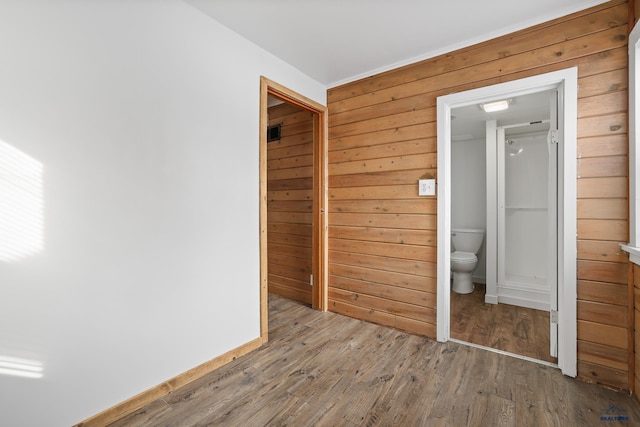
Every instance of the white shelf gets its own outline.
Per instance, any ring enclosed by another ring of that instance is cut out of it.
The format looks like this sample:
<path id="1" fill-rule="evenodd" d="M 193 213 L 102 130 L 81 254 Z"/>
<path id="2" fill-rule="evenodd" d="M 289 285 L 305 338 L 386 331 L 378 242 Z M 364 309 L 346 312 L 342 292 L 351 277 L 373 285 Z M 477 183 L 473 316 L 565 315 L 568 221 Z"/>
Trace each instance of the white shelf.
<path id="1" fill-rule="evenodd" d="M 541 207 L 523 206 L 506 206 L 505 209 L 512 210 L 521 210 L 540 211 L 547 211 L 547 207 Z"/>

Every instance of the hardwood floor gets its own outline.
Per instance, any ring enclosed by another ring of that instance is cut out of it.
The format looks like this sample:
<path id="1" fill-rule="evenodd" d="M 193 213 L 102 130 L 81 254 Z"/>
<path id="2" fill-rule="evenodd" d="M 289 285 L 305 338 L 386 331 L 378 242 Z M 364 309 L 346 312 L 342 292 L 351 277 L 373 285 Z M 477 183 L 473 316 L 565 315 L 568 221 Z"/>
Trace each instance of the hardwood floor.
<path id="1" fill-rule="evenodd" d="M 628 426 L 640 422 L 640 407 L 630 395 L 565 377 L 556 369 L 546 366 L 450 342 L 445 344 L 332 313 L 323 313 L 286 299 L 270 296 L 269 342 L 262 347 L 153 403 L 112 425 L 117 426 L 254 426 L 272 425 L 311 426 L 559 426 L 600 425 L 600 417 L 612 406 L 620 408 L 629 419 Z"/>
<path id="2" fill-rule="evenodd" d="M 505 304 L 488 304 L 484 303 L 485 285 L 476 284 L 474 292 L 464 295 L 451 292 L 451 316 L 450 325 L 452 338 L 553 363 L 557 363 L 557 358 L 550 356 L 550 327 L 549 312 Z"/>

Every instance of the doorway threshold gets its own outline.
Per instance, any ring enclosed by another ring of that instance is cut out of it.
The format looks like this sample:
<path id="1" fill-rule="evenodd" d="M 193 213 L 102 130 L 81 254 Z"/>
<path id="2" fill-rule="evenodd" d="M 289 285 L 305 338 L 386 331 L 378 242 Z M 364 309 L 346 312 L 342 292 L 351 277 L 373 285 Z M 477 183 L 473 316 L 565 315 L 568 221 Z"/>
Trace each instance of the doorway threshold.
<path id="1" fill-rule="evenodd" d="M 558 369 L 559 365 L 554 363 L 538 359 L 533 358 L 526 356 L 513 353 L 502 350 L 492 348 L 453 338 L 450 338 L 449 341 L 468 346 L 504 355 L 523 360 L 547 366 Z"/>

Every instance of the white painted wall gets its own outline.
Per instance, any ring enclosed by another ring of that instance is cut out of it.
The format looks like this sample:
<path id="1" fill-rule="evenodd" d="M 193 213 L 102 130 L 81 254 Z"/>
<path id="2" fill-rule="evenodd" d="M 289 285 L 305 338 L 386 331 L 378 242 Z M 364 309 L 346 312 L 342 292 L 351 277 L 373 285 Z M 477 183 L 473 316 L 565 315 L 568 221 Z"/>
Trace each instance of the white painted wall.
<path id="1" fill-rule="evenodd" d="M 482 139 L 472 139 L 474 140 L 456 141 L 451 142 L 451 214 L 452 228 L 478 228 L 486 230 L 486 160 L 486 141 Z M 483 284 L 486 279 L 485 239 L 478 255 L 478 265 L 473 274 L 473 280 Z"/>
<path id="2" fill-rule="evenodd" d="M 15 426 L 71 425 L 259 336 L 259 190 L 258 161 L 259 75 L 264 75 L 323 104 L 326 88 L 222 26 L 182 1 L 14 1 L 0 2 L 0 139 L 5 151 L 24 161 L 0 171 L 1 241 L 6 242 L 0 256 L 0 358 L 30 359 L 42 367 L 42 379 L 0 375 L 0 425 Z M 21 185 L 31 179 L 30 202 L 20 208 Z M 42 167 L 41 180 L 33 172 L 33 168 Z"/>

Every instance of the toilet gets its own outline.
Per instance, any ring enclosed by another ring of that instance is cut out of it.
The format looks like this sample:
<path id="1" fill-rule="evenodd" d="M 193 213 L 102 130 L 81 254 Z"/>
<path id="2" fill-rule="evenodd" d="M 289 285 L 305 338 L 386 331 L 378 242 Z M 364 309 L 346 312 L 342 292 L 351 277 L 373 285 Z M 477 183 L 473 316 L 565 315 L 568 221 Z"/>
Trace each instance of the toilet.
<path id="1" fill-rule="evenodd" d="M 451 234 L 452 251 L 450 256 L 451 270 L 453 278 L 452 290 L 457 293 L 462 294 L 467 294 L 473 292 L 474 286 L 472 279 L 472 274 L 478 263 L 477 254 L 482 244 L 484 234 L 484 230 L 480 229 L 460 229 L 452 229 Z"/>

